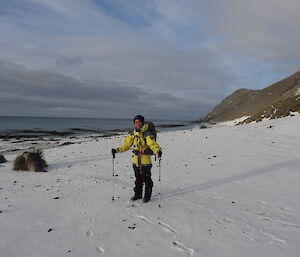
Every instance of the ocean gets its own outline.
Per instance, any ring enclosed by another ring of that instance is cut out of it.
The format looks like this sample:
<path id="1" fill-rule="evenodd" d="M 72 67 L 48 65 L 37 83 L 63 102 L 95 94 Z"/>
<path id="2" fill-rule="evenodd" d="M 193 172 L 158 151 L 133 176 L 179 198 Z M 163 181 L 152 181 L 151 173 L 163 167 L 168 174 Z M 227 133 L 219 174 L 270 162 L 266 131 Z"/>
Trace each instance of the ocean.
<path id="1" fill-rule="evenodd" d="M 15 136 L 47 136 L 55 135 L 56 136 L 62 135 L 60 136 L 75 134 L 107 134 L 127 131 L 134 126 L 132 119 L 115 119 L 93 118 L 65 118 L 43 117 L 18 117 L 0 116 L 0 136 L 8 135 Z M 185 121 L 173 120 L 174 121 L 166 120 L 151 120 L 156 126 L 158 131 L 178 128 L 189 123 Z"/>

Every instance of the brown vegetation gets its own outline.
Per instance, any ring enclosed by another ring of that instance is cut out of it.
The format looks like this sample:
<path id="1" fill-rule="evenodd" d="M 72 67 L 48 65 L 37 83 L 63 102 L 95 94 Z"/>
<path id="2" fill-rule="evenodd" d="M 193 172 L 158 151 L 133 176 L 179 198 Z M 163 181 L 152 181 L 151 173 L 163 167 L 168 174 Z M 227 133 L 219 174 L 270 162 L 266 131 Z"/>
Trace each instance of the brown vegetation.
<path id="1" fill-rule="evenodd" d="M 266 118 L 267 119 L 274 119 L 284 117 L 291 115 L 291 112 L 299 112 L 300 114 L 300 95 L 296 96 L 290 97 L 284 100 L 279 101 L 269 106 L 257 113 L 251 116 L 245 120 L 239 123 L 240 124 L 244 124 L 249 123 L 254 121 L 258 122 Z"/>
<path id="2" fill-rule="evenodd" d="M 13 170 L 22 170 L 27 171 L 42 172 L 46 172 L 46 169 L 48 166 L 45 160 L 43 159 L 43 155 L 42 151 L 38 149 L 39 150 L 37 150 L 30 152 L 25 152 L 21 155 L 17 156 L 14 162 L 13 166 Z"/>

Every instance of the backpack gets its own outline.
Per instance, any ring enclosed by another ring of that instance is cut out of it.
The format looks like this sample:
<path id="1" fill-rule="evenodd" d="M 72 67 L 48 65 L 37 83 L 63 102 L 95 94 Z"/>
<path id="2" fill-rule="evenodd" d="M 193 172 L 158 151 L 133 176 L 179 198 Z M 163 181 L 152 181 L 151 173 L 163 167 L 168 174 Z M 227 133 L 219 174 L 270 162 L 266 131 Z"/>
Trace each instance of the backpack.
<path id="1" fill-rule="evenodd" d="M 144 123 L 149 125 L 147 126 L 149 126 L 147 131 L 144 132 L 144 135 L 145 137 L 151 135 L 153 136 L 155 141 L 156 141 L 157 137 L 157 131 L 153 122 L 149 121 L 147 121 Z"/>
<path id="2" fill-rule="evenodd" d="M 148 124 L 148 128 L 143 134 L 144 137 L 150 136 L 154 136 L 153 137 L 156 142 L 157 136 L 157 131 L 153 122 L 148 121 L 144 123 L 147 124 Z M 147 150 L 147 154 L 155 155 L 151 149 L 149 147 Z"/>

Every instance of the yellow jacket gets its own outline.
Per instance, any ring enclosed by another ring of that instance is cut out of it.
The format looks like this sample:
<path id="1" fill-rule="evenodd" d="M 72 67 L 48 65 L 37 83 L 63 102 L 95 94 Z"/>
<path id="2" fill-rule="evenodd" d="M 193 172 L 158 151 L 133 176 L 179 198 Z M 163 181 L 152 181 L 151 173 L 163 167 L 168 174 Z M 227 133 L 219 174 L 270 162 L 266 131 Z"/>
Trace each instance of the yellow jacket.
<path id="1" fill-rule="evenodd" d="M 139 167 L 140 165 L 144 166 L 148 166 L 151 165 L 151 153 L 149 153 L 150 149 L 156 156 L 161 149 L 154 139 L 153 135 L 151 135 L 147 132 L 148 128 L 148 124 L 145 124 L 140 130 L 138 133 L 135 128 L 129 135 L 128 134 L 124 141 L 124 144 L 116 149 L 117 152 L 123 152 L 127 151 L 133 146 L 132 150 L 138 150 L 140 154 L 133 154 L 132 158 L 132 162 L 134 166 L 135 165 Z M 140 153 L 143 152 L 144 154 Z"/>

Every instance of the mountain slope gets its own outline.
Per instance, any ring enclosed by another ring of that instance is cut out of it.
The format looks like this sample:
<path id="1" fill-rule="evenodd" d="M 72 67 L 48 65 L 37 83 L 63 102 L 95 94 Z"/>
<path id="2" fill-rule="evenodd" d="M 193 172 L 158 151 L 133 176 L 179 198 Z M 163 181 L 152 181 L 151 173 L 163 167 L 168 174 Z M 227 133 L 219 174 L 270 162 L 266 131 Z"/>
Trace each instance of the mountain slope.
<path id="1" fill-rule="evenodd" d="M 263 120 L 264 119 L 273 119 L 285 117 L 291 115 L 291 112 L 300 112 L 300 95 L 296 95 L 296 96 L 289 97 L 283 100 L 281 100 L 275 103 L 268 106 L 257 113 L 251 116 L 240 123 L 240 124 L 244 124 L 249 123 L 254 121 L 258 122 Z"/>
<path id="2" fill-rule="evenodd" d="M 278 82 L 271 85 L 261 90 L 256 90 L 240 89 L 236 91 L 232 94 L 226 98 L 211 111 L 208 115 L 204 117 L 201 121 L 210 122 L 219 122 L 236 119 L 245 116 L 251 116 L 257 114 L 257 113 L 266 109 L 273 104 L 277 102 L 282 101 L 290 97 L 300 94 L 300 71 L 291 76 Z"/>

